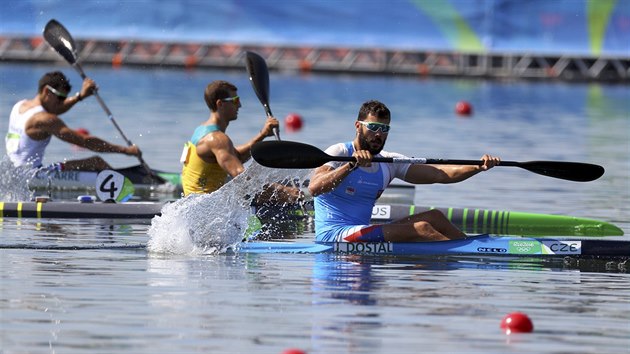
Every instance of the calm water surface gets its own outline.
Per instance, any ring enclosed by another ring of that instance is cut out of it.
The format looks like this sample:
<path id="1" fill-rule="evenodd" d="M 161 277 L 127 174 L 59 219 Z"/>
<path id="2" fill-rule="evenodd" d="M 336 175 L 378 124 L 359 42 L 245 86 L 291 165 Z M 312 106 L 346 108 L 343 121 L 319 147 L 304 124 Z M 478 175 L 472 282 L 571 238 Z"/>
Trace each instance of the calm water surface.
<path id="1" fill-rule="evenodd" d="M 139 353 L 279 353 L 292 346 L 314 353 L 457 352 L 502 353 L 622 353 L 630 347 L 630 280 L 625 263 L 483 258 L 359 257 L 316 255 L 244 255 L 170 252 L 165 254 L 146 251 L 150 222 L 114 222 L 106 220 L 24 220 L 0 218 L 0 353 L 109 353 L 116 352 Z M 373 97 L 387 103 L 394 115 L 387 149 L 418 157 L 475 159 L 488 151 L 510 161 L 555 160 L 594 162 L 605 166 L 606 174 L 596 182 L 578 183 L 553 179 L 512 168 L 497 168 L 458 185 L 416 187 L 416 203 L 440 206 L 475 207 L 574 215 L 611 221 L 630 233 L 630 92 L 627 87 L 553 83 L 515 83 L 334 76 L 297 76 L 290 73 L 271 73 L 271 108 L 279 119 L 294 111 L 305 118 L 305 128 L 298 133 L 281 132 L 284 139 L 304 142 L 324 148 L 333 143 L 352 139 L 356 111 L 362 102 Z M 226 79 L 238 85 L 244 108 L 228 131 L 239 144 L 260 131 L 265 115 L 249 85 L 245 72 L 134 70 L 85 67 L 100 86 L 102 96 L 128 137 L 143 149 L 145 160 L 154 168 L 178 172 L 181 145 L 208 113 L 203 102 L 203 89 L 210 80 Z M 79 77 L 67 67 L 2 65 L 0 73 L 0 131 L 5 131 L 11 105 L 20 98 L 33 96 L 38 78 L 47 70 L 62 69 L 78 89 Z M 230 198 L 251 188 L 243 178 L 218 198 L 226 204 L 184 205 L 181 220 L 167 214 L 152 234 L 163 232 L 163 224 L 176 228 L 181 223 L 211 224 L 229 208 L 237 209 L 243 201 Z M 87 128 L 92 134 L 123 144 L 97 102 L 91 98 L 63 116 L 70 126 Z M 507 336 L 498 329 L 502 316 L 514 311 L 527 312 L 534 322 L 534 333 Z M 54 141 L 48 150 L 45 162 L 90 154 Z M 458 118 L 452 110 L 459 99 L 472 102 L 475 114 L 469 119 Z M 110 155 L 105 158 L 116 168 L 135 164 L 135 159 Z M 214 237 L 235 237 L 226 224 L 225 230 L 213 229 Z M 249 177 L 254 180 L 282 172 L 263 171 Z M 305 241 L 314 238 L 311 229 L 295 237 Z M 12 187 L 3 183 L 1 193 L 5 199 Z"/>

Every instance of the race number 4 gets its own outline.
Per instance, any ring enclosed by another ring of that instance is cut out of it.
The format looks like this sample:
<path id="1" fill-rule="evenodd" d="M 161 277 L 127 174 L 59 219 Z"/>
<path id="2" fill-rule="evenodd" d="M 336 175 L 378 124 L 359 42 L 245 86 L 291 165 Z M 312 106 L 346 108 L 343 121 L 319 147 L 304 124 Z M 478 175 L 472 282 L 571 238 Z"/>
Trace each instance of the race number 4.
<path id="1" fill-rule="evenodd" d="M 134 190 L 133 183 L 123 175 L 113 170 L 104 170 L 97 175 L 96 182 L 96 193 L 98 198 L 102 201 L 107 201 L 124 202 L 128 200 L 133 196 Z"/>

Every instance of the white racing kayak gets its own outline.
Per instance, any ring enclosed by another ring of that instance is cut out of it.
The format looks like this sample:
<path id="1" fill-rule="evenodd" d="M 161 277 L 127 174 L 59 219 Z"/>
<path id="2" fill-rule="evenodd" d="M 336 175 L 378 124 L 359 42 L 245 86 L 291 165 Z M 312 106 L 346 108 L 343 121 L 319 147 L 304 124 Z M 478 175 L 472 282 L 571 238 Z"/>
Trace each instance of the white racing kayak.
<path id="1" fill-rule="evenodd" d="M 29 182 L 29 188 L 36 190 L 83 190 L 81 191 L 95 190 L 97 179 L 99 172 L 93 171 L 51 171 L 39 170 Z M 128 178 L 137 190 L 149 190 L 157 192 L 171 193 L 181 191 L 181 179 L 179 173 L 167 172 L 156 170 L 152 170 L 151 176 L 142 165 L 136 165 L 125 168 L 113 169 L 117 172 Z"/>
<path id="2" fill-rule="evenodd" d="M 0 217 L 29 218 L 45 219 L 50 218 L 91 219 L 150 219 L 157 215 L 160 215 L 164 203 L 144 202 L 111 203 L 99 202 L 87 202 L 69 201 L 67 202 L 0 202 Z"/>
<path id="3" fill-rule="evenodd" d="M 509 235 L 546 236 L 619 236 L 624 234 L 623 230 L 611 223 L 600 220 L 562 215 L 480 209 L 456 208 L 438 208 L 405 204 L 376 204 L 373 209 L 371 222 L 382 223 L 401 218 L 416 213 L 432 209 L 440 209 L 447 218 L 466 233 L 471 234 L 483 233 Z M 150 219 L 160 214 L 165 203 L 145 202 L 110 203 L 96 202 L 89 198 L 86 202 L 73 201 L 61 202 L 0 202 L 0 217 L 28 218 L 123 219 Z M 295 207 L 273 210 L 258 208 L 255 213 L 262 223 L 291 223 L 310 222 L 314 213 L 311 205 L 307 204 L 304 209 Z"/>

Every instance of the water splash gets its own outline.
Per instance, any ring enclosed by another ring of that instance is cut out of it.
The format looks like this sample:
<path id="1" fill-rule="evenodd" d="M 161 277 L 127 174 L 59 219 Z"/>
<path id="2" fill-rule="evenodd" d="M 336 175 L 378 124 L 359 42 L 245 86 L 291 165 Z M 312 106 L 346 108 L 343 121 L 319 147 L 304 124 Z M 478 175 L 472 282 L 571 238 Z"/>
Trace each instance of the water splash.
<path id="1" fill-rule="evenodd" d="M 5 202 L 11 202 L 30 201 L 33 196 L 33 192 L 29 190 L 28 182 L 34 174 L 35 170 L 27 166 L 16 168 L 7 156 L 4 156 L 0 161 L 0 201 Z"/>
<path id="2" fill-rule="evenodd" d="M 233 179 L 217 191 L 209 194 L 190 195 L 175 202 L 166 205 L 162 210 L 161 216 L 155 216 L 148 232 L 150 238 L 147 244 L 148 252 L 175 254 L 187 254 L 192 255 L 222 253 L 238 244 L 243 238 L 248 226 L 248 220 L 252 215 L 250 206 L 253 196 L 262 191 L 262 186 L 269 183 L 286 180 L 304 180 L 309 171 L 296 170 L 269 169 L 252 162 L 245 172 Z"/>

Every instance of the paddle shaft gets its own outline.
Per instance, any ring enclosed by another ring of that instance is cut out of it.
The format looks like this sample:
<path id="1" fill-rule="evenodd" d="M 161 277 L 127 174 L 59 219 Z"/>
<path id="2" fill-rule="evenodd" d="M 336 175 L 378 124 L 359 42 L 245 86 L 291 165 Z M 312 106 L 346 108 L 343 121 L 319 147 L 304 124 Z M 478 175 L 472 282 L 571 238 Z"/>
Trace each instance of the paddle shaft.
<path id="1" fill-rule="evenodd" d="M 599 178 L 604 172 L 603 167 L 586 163 L 553 161 L 531 161 L 527 162 L 507 161 L 501 161 L 497 166 L 522 168 L 534 173 L 551 177 L 581 182 L 587 182 Z M 404 158 L 374 157 L 371 161 L 382 163 L 400 163 L 419 164 L 442 165 L 474 165 L 481 166 L 485 162 L 481 160 L 443 159 L 421 158 Z M 329 156 L 329 161 L 341 161 L 352 162 L 357 160 L 353 157 L 349 156 Z"/>
<path id="2" fill-rule="evenodd" d="M 114 118 L 112 113 L 107 106 L 96 90 L 95 89 L 93 95 L 97 100 L 101 107 L 122 137 L 126 142 L 129 146 L 133 145 L 132 143 L 126 136 Z M 87 77 L 79 63 L 77 62 L 71 64 L 77 71 L 84 81 Z"/>
<path id="3" fill-rule="evenodd" d="M 265 110 L 267 117 L 273 117 L 273 115 L 268 104 L 261 101 L 261 103 L 263 106 Z M 277 141 L 280 141 L 279 129 L 278 127 L 274 127 L 273 129 L 273 133 Z"/>
<path id="4" fill-rule="evenodd" d="M 398 163 L 421 164 L 432 164 L 455 165 L 483 165 L 483 160 L 472 160 L 450 159 L 415 158 L 403 158 L 381 157 L 374 157 L 371 162 L 386 163 Z M 355 158 L 351 156 L 331 156 L 330 161 L 351 162 L 356 162 Z M 522 167 L 520 162 L 512 161 L 501 161 L 497 166 L 509 166 Z"/>
<path id="5" fill-rule="evenodd" d="M 133 144 L 127 137 L 122 130 L 116 121 L 112 113 L 107 106 L 96 90 L 95 89 L 93 95 L 97 100 L 99 104 L 108 117 L 123 139 L 124 139 L 128 146 L 132 146 Z M 76 61 L 71 64 L 77 71 L 81 77 L 84 81 L 87 77 L 79 63 Z M 149 174 L 153 176 L 154 174 L 142 157 L 143 156 L 137 156 L 138 160 L 145 168 Z"/>

